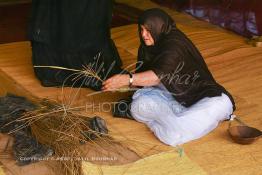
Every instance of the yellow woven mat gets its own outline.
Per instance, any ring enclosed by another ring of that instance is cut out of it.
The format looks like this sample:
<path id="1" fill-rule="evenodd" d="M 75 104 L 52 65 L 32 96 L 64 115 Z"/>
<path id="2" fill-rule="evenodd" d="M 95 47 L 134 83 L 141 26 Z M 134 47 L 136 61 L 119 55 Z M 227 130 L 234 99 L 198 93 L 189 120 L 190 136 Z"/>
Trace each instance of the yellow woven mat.
<path id="1" fill-rule="evenodd" d="M 0 164 L 0 175 L 5 175 L 4 171 L 2 166 Z"/>
<path id="2" fill-rule="evenodd" d="M 196 164 L 189 159 L 184 153 L 180 157 L 180 154 L 176 151 L 169 151 L 165 152 L 144 158 L 133 163 L 119 166 L 100 165 L 96 165 L 89 162 L 83 162 L 83 170 L 85 175 L 122 175 L 158 175 L 162 174 L 179 175 L 207 175 L 207 173 Z"/>

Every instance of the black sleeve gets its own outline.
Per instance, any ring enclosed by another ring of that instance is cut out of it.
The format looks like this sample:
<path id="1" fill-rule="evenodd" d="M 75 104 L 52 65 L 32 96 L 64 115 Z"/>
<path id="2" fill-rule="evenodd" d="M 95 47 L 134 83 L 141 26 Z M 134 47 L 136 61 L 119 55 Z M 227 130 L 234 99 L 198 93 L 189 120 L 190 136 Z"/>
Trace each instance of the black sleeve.
<path id="1" fill-rule="evenodd" d="M 137 73 L 146 71 L 148 69 L 148 65 L 147 65 L 145 57 L 146 57 L 145 52 L 145 48 L 141 45 L 140 44 L 138 51 L 137 57 L 136 70 L 135 72 Z"/>

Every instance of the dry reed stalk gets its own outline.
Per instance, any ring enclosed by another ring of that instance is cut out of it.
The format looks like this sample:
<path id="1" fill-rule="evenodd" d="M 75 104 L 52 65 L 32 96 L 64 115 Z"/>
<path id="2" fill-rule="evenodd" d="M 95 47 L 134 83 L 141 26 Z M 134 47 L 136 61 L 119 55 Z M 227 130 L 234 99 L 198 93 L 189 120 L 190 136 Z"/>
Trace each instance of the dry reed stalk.
<path id="1" fill-rule="evenodd" d="M 89 120 L 91 119 L 83 115 L 79 115 L 75 112 L 77 108 L 78 109 L 83 109 L 83 107 L 66 108 L 68 109 L 65 113 L 63 107 L 59 107 L 59 105 L 50 105 L 46 106 L 40 106 L 39 109 L 25 113 L 22 117 L 17 119 L 16 121 L 21 121 L 25 123 L 9 133 L 12 133 L 30 125 L 32 133 L 38 142 L 42 144 L 46 145 L 50 147 L 54 150 L 58 162 L 57 166 L 59 166 L 61 171 L 60 172 L 56 171 L 60 175 L 62 171 L 62 173 L 68 175 L 82 175 L 81 161 L 80 161 L 75 158 L 80 158 L 83 154 L 79 148 L 81 144 L 79 143 L 84 141 L 86 142 L 91 141 L 92 145 L 96 143 L 96 141 L 89 138 L 83 136 L 82 132 L 89 132 L 95 135 L 99 139 L 110 139 L 107 134 L 107 137 L 102 137 L 101 133 L 97 133 L 91 130 L 89 126 Z M 69 158 L 69 160 L 63 160 L 63 158 Z"/>
<path id="2" fill-rule="evenodd" d="M 125 145 L 130 140 L 119 141 L 114 140 L 110 135 L 102 135 L 91 130 L 88 125 L 86 121 L 88 117 L 76 113 L 75 110 L 85 109 L 87 106 L 74 107 L 70 107 L 75 97 L 70 101 L 68 106 L 64 103 L 61 105 L 52 102 L 50 106 L 48 101 L 41 105 L 39 109 L 27 113 L 22 117 L 16 120 L 24 122 L 26 124 L 22 126 L 11 132 L 14 132 L 26 126 L 30 126 L 32 133 L 39 142 L 46 145 L 51 147 L 54 151 L 55 155 L 58 159 L 57 165 L 61 171 L 54 171 L 60 174 L 71 175 L 82 175 L 82 168 L 81 163 L 83 162 L 78 160 L 74 158 L 80 158 L 84 155 L 80 148 L 80 142 L 88 141 L 88 144 L 92 144 L 96 146 L 103 148 L 93 140 L 87 137 L 84 137 L 82 133 L 87 131 L 89 132 L 93 132 L 100 141 L 107 145 L 112 145 L 117 142 L 118 143 L 123 142 Z M 92 68 L 86 65 L 82 70 L 72 69 L 56 66 L 33 66 L 36 67 L 42 67 L 66 70 L 77 72 L 70 76 L 75 76 L 73 80 L 77 81 L 84 77 L 84 78 L 91 77 L 97 78 L 98 80 L 103 81 Z M 144 143 L 138 142 L 139 147 L 145 145 Z M 64 158 L 62 157 L 69 158 L 69 160 L 61 160 L 58 158 Z M 131 140 L 130 143 L 135 144 L 136 140 Z M 121 153 L 116 151 L 116 153 L 122 156 Z M 62 86 L 62 94 L 64 94 L 63 90 L 64 86 Z M 155 147 L 148 146 L 152 149 L 155 149 Z M 74 95 L 76 96 L 79 91 Z"/>
<path id="3" fill-rule="evenodd" d="M 71 71 L 80 73 L 79 74 L 79 75 L 83 75 L 87 77 L 92 77 L 96 78 L 101 81 L 103 81 L 95 71 L 96 70 L 94 70 L 88 65 L 83 65 L 83 69 L 81 70 L 68 68 L 57 66 L 35 66 L 33 67 L 44 68 L 49 68 L 58 69 Z"/>
<path id="4" fill-rule="evenodd" d="M 124 136 L 119 137 L 119 133 L 113 133 L 107 134 L 102 137 L 99 133 L 93 132 L 99 139 L 100 143 L 97 143 L 96 140 L 89 140 L 80 133 L 87 131 L 92 132 L 88 125 L 89 118 L 82 114 L 78 114 L 78 110 L 84 108 L 82 107 L 67 108 L 66 114 L 62 107 L 58 105 L 50 105 L 46 106 L 42 106 L 37 110 L 26 113 L 22 118 L 17 119 L 18 121 L 22 121 L 27 123 L 31 128 L 33 134 L 40 143 L 47 145 L 54 149 L 55 155 L 58 159 L 56 165 L 56 172 L 61 174 L 62 173 L 68 175 L 80 175 L 83 173 L 81 163 L 83 162 L 74 158 L 80 158 L 85 154 L 80 148 L 81 144 L 79 143 L 82 141 L 87 141 L 88 144 L 104 149 L 100 144 L 102 143 L 105 147 L 114 145 L 115 143 L 119 143 L 123 146 L 128 144 L 133 145 L 132 147 L 146 148 L 157 150 L 155 146 L 149 143 L 145 143 L 141 141 L 134 139 L 129 139 Z M 115 149 L 115 153 L 123 158 L 124 156 L 122 153 Z M 69 160 L 61 160 L 58 158 L 69 158 Z M 60 171 L 57 171 L 57 167 L 59 167 Z M 139 156 L 144 157 L 143 154 Z M 127 146 L 125 147 L 130 150 Z M 128 160 L 128 156 L 126 159 Z"/>

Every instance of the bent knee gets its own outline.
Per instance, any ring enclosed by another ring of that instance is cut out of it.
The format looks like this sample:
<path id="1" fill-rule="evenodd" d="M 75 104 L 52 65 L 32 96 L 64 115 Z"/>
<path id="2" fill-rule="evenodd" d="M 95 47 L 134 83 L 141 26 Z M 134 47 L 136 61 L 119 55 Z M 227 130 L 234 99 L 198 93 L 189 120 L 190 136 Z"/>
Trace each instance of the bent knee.
<path id="1" fill-rule="evenodd" d="M 159 105 L 153 97 L 148 95 L 142 95 L 138 97 L 137 97 L 132 101 L 131 106 L 131 113 L 134 117 L 141 116 L 150 116 L 151 112 L 157 109 Z"/>

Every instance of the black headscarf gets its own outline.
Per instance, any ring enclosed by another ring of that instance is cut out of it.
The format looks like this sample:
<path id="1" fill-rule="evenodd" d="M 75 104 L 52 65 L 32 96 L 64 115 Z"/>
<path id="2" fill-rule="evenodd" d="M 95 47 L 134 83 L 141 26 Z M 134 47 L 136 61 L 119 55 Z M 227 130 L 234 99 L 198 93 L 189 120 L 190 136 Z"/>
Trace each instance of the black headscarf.
<path id="1" fill-rule="evenodd" d="M 233 105 L 233 109 L 235 110 L 235 104 L 231 95 L 220 85 L 216 82 L 209 70 L 203 58 L 198 50 L 194 45 L 176 26 L 174 21 L 167 13 L 160 9 L 154 8 L 145 11 L 140 17 L 138 21 L 138 29 L 141 43 L 138 52 L 138 68 L 137 72 L 142 72 L 147 70 L 151 70 L 158 76 L 162 83 L 173 96 L 176 100 L 186 107 L 188 107 L 205 97 L 210 97 L 219 96 L 223 93 L 227 94 L 231 100 Z M 143 25 L 148 29 L 154 40 L 154 46 L 146 46 L 141 35 L 141 25 Z"/>
<path id="2" fill-rule="evenodd" d="M 165 12 L 159 9 L 155 8 L 154 9 L 150 9 L 144 12 L 142 16 L 141 15 L 138 22 L 139 26 L 139 33 L 141 33 L 141 26 L 139 25 L 144 25 L 149 29 L 152 36 L 156 44 L 161 37 L 161 36 L 166 35 L 171 31 L 171 30 L 176 28 L 176 26 L 172 18 Z M 143 41 L 140 34 L 140 38 L 143 44 Z"/>

